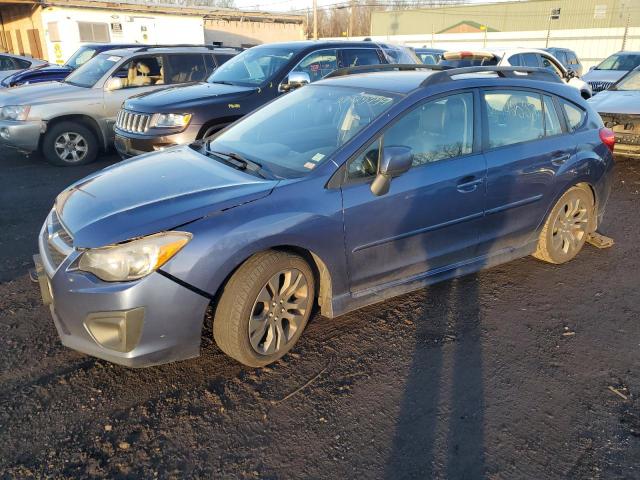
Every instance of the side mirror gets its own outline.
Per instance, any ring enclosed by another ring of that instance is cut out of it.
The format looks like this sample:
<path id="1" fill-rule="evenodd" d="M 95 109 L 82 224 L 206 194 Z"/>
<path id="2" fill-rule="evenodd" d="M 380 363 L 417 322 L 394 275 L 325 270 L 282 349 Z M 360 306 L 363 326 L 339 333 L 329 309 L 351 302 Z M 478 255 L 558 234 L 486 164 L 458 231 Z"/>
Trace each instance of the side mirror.
<path id="1" fill-rule="evenodd" d="M 311 81 L 309 74 L 305 72 L 291 72 L 288 76 L 287 80 L 281 83 L 279 89 L 280 92 L 287 92 L 301 87 L 310 83 Z"/>
<path id="2" fill-rule="evenodd" d="M 389 191 L 391 179 L 404 173 L 410 169 L 412 164 L 412 149 L 405 146 L 390 146 L 383 149 L 378 170 L 378 174 L 372 183 L 370 188 L 372 193 L 377 196 L 385 195 Z"/>
<path id="3" fill-rule="evenodd" d="M 577 78 L 578 76 L 575 70 L 574 70 L 570 68 L 568 69 L 567 70 L 567 77 L 568 79 Z"/>
<path id="4" fill-rule="evenodd" d="M 124 85 L 122 79 L 118 77 L 110 77 L 105 84 L 105 90 L 110 91 L 118 90 L 124 88 Z"/>

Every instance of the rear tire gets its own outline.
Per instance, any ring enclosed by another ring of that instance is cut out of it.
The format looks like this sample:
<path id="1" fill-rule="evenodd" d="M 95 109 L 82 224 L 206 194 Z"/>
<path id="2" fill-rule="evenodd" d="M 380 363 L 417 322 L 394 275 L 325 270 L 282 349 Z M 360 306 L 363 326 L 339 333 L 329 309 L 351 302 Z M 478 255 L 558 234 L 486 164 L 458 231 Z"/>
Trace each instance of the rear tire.
<path id="1" fill-rule="evenodd" d="M 536 250 L 532 255 L 537 259 L 554 264 L 561 264 L 572 260 L 580 251 L 586 241 L 588 235 L 592 230 L 594 219 L 594 200 L 592 192 L 587 187 L 575 186 L 567 190 L 558 201 L 548 216 L 540 233 Z"/>
<path id="2" fill-rule="evenodd" d="M 213 325 L 214 339 L 221 350 L 231 357 L 248 366 L 259 367 L 272 363 L 286 354 L 295 344 L 301 335 L 309 319 L 315 299 L 315 283 L 313 273 L 308 263 L 301 256 L 281 251 L 267 251 L 254 255 L 238 268 L 226 284 L 216 310 Z"/>
<path id="3" fill-rule="evenodd" d="M 77 122 L 69 121 L 65 121 L 53 125 L 45 134 L 42 143 L 42 153 L 48 162 L 54 165 L 61 166 L 74 166 L 87 164 L 92 162 L 96 159 L 98 152 L 98 141 L 91 129 Z"/>

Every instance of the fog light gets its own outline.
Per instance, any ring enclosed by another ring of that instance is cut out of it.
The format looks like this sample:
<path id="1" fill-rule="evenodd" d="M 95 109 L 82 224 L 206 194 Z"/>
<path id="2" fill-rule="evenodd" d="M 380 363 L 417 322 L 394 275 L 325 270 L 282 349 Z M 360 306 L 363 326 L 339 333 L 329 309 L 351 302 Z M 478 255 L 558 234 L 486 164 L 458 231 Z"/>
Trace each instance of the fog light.
<path id="1" fill-rule="evenodd" d="M 10 135 L 9 129 L 5 127 L 4 127 L 0 129 L 0 137 L 2 137 L 4 139 L 9 139 Z"/>
<path id="2" fill-rule="evenodd" d="M 105 348 L 125 353 L 133 350 L 138 343 L 141 337 L 144 315 L 144 308 L 137 308 L 132 310 L 111 312 L 97 312 L 88 315 L 84 323 L 85 327 L 91 336 L 97 343 Z"/>

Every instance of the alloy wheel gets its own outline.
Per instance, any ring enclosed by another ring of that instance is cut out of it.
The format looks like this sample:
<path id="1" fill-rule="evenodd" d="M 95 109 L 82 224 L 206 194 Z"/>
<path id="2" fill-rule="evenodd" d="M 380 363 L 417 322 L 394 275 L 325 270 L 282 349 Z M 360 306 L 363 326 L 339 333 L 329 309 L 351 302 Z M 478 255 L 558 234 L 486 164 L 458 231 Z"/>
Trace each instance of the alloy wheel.
<path id="1" fill-rule="evenodd" d="M 271 277 L 260 291 L 251 311 L 248 332 L 250 344 L 256 352 L 262 355 L 273 355 L 283 350 L 302 326 L 309 303 L 310 296 L 309 283 L 302 272 L 294 268 L 281 271 Z"/>
<path id="2" fill-rule="evenodd" d="M 57 156 L 63 161 L 67 163 L 77 163 L 83 161 L 88 152 L 88 144 L 86 139 L 78 133 L 74 132 L 64 132 L 57 137 L 54 143 L 54 148 Z"/>
<path id="3" fill-rule="evenodd" d="M 558 253 L 569 255 L 580 249 L 586 238 L 589 221 L 589 205 L 582 201 L 579 195 L 576 194 L 568 196 L 557 214 L 552 227 L 551 246 Z"/>

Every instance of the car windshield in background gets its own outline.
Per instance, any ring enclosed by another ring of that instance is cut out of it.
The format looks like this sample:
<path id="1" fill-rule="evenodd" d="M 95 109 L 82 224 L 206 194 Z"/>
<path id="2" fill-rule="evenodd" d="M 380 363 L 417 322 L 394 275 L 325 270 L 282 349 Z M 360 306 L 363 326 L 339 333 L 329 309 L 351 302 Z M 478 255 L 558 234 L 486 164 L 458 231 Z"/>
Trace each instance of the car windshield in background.
<path id="1" fill-rule="evenodd" d="M 614 54 L 609 57 L 599 64 L 594 70 L 597 70 L 631 71 L 640 65 L 640 55 L 628 54 Z"/>
<path id="2" fill-rule="evenodd" d="M 236 56 L 230 59 L 221 66 L 206 80 L 210 83 L 219 83 L 243 86 L 259 86 L 267 81 L 282 70 L 297 51 L 288 48 L 270 47 L 260 47 L 247 50 Z"/>
<path id="3" fill-rule="evenodd" d="M 636 91 L 640 90 L 640 70 L 636 69 L 628 74 L 624 77 L 616 84 L 610 90 L 629 91 Z"/>
<path id="4" fill-rule="evenodd" d="M 437 64 L 456 68 L 478 66 L 497 66 L 499 59 L 495 55 L 485 54 L 474 54 L 451 52 L 446 52 Z"/>
<path id="5" fill-rule="evenodd" d="M 75 70 L 89 60 L 94 56 L 96 52 L 96 48 L 86 47 L 81 47 L 68 59 L 65 65 Z"/>
<path id="6" fill-rule="evenodd" d="M 72 85 L 89 88 L 93 87 L 98 80 L 102 78 L 105 74 L 111 70 L 114 65 L 120 61 L 122 57 L 105 53 L 99 55 L 88 61 L 74 71 L 66 78 L 64 82 Z"/>
<path id="7" fill-rule="evenodd" d="M 387 94 L 383 95 L 352 88 L 316 85 L 310 85 L 297 90 L 266 106 L 205 144 L 202 150 L 236 155 L 260 164 L 267 170 L 279 177 L 290 178 L 303 176 L 328 158 L 339 148 L 396 102 L 398 97 Z"/>

